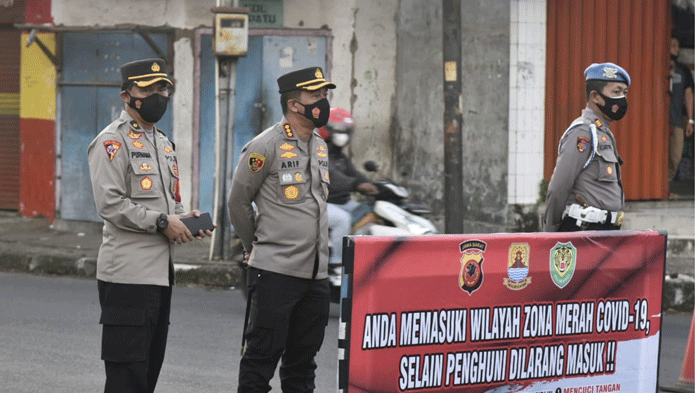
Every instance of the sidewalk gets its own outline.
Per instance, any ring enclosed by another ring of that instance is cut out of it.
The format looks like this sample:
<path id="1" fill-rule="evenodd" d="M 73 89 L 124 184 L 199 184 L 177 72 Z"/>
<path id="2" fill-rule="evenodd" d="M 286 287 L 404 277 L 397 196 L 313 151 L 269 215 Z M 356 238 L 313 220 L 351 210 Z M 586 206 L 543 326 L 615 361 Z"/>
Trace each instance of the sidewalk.
<path id="1" fill-rule="evenodd" d="M 102 240 L 101 231 L 102 224 L 86 222 L 72 222 L 57 220 L 52 226 L 46 218 L 31 218 L 21 217 L 15 212 L 0 211 L 0 270 L 23 271 L 42 274 L 75 275 L 89 277 L 95 277 L 97 255 Z M 210 249 L 210 237 L 176 246 L 174 256 L 177 285 L 191 284 L 221 287 L 232 287 L 238 285 L 239 269 L 236 263 L 229 261 L 208 261 Z"/>
<path id="2" fill-rule="evenodd" d="M 0 270 L 22 271 L 43 274 L 62 274 L 94 277 L 98 250 L 101 243 L 101 224 L 95 223 L 57 220 L 52 226 L 47 219 L 21 217 L 15 212 L 0 211 Z M 694 199 L 681 201 L 635 202 L 627 203 L 623 229 L 630 230 L 660 229 L 668 232 L 666 271 L 663 308 L 692 311 L 694 306 Z M 209 261 L 210 238 L 176 245 L 174 257 L 177 284 L 182 285 L 188 284 L 221 287 L 237 287 L 240 273 L 237 263 L 232 261 Z"/>

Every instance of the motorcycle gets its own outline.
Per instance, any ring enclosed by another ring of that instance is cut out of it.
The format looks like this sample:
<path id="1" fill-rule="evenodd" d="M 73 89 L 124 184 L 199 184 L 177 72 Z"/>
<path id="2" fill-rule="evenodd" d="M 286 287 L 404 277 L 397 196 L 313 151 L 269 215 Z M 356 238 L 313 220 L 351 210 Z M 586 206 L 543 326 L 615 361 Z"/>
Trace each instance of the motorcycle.
<path id="1" fill-rule="evenodd" d="M 360 205 L 351 213 L 353 225 L 351 231 L 354 236 L 366 235 L 371 236 L 416 236 L 436 234 L 438 229 L 424 216 L 432 213 L 430 209 L 422 203 L 410 200 L 408 191 L 402 186 L 397 185 L 387 178 L 373 182 L 380 192 L 376 195 L 369 197 L 363 196 Z M 329 264 L 328 268 L 332 302 L 336 303 L 340 302 L 342 274 L 342 264 Z M 240 286 L 246 299 L 248 295 L 247 280 L 247 269 L 243 259 L 243 249 L 241 242 L 237 240 L 233 250 L 233 260 L 237 261 L 241 269 Z M 378 168 L 374 161 L 366 161 L 363 168 L 369 172 L 376 172 Z"/>

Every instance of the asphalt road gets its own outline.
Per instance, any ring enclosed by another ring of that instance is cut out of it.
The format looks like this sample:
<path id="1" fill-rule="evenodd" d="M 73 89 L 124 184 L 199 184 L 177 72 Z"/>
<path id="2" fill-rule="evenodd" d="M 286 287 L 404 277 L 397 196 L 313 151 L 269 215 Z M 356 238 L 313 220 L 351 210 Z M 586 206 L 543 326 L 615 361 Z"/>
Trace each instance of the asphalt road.
<path id="1" fill-rule="evenodd" d="M 95 280 L 70 277 L 50 277 L 16 273 L 0 273 L 0 392 L 25 393 L 45 392 L 62 393 L 96 392 L 103 390 L 104 370 L 99 356 L 101 328 L 98 324 L 99 310 Z M 245 303 L 239 291 L 178 287 L 174 291 L 168 350 L 157 391 L 162 392 L 227 392 L 236 391 L 240 343 Z M 688 314 L 666 313 L 663 320 L 663 338 L 660 360 L 660 385 L 671 386 L 678 380 L 692 316 Z M 317 359 L 317 392 L 336 392 L 338 307 L 334 305 L 324 345 Z M 273 383 L 273 391 L 280 391 L 277 376 Z"/>

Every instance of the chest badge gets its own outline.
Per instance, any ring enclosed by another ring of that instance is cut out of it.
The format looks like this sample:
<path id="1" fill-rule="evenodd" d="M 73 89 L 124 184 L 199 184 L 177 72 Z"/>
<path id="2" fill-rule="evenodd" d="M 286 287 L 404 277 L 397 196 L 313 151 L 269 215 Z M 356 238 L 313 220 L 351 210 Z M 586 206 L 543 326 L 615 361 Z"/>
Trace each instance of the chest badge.
<path id="1" fill-rule="evenodd" d="M 132 143 L 133 146 L 139 149 L 143 149 L 144 148 L 144 144 L 137 140 L 134 140 Z"/>
<path id="2" fill-rule="evenodd" d="M 614 171 L 611 165 L 608 165 L 606 171 L 608 176 L 609 175 L 612 176 Z"/>
<path id="3" fill-rule="evenodd" d="M 149 190 L 151 189 L 153 184 L 152 180 L 148 177 L 144 177 L 140 182 L 141 186 L 143 190 Z"/>
<path id="4" fill-rule="evenodd" d="M 163 150 L 167 153 L 171 153 L 173 150 L 168 146 L 164 146 Z"/>
<path id="5" fill-rule="evenodd" d="M 318 156 L 322 158 L 326 158 L 327 156 L 326 149 L 327 148 L 322 145 L 319 145 L 317 148 L 317 156 Z"/>
<path id="6" fill-rule="evenodd" d="M 279 146 L 279 147 L 281 150 L 286 151 L 290 151 L 295 149 L 295 146 L 286 142 Z"/>
<path id="7" fill-rule="evenodd" d="M 296 172 L 294 176 L 295 177 L 295 181 L 299 182 L 303 182 L 304 180 L 304 179 L 301 172 Z"/>
<path id="8" fill-rule="evenodd" d="M 280 155 L 280 158 L 291 159 L 289 158 L 294 158 L 298 156 L 298 154 L 291 152 L 288 151 Z"/>
<path id="9" fill-rule="evenodd" d="M 607 137 L 603 135 L 600 139 L 601 139 L 602 142 L 607 142 L 608 138 Z"/>
<path id="10" fill-rule="evenodd" d="M 299 190 L 296 186 L 292 185 L 285 188 L 284 193 L 286 199 L 290 200 L 294 200 L 298 198 L 299 196 Z"/>
<path id="11" fill-rule="evenodd" d="M 141 170 L 147 172 L 151 170 L 152 170 L 152 166 L 151 166 L 147 163 L 142 163 L 139 168 Z"/>
<path id="12" fill-rule="evenodd" d="M 135 140 L 139 139 L 142 137 L 142 133 L 136 132 L 135 131 L 131 129 L 128 134 L 128 137 Z"/>
<path id="13" fill-rule="evenodd" d="M 256 153 L 251 153 L 248 160 L 248 165 L 252 173 L 255 173 L 259 171 L 263 168 L 265 162 L 265 158 L 263 155 Z"/>
<path id="14" fill-rule="evenodd" d="M 172 170 L 174 174 L 177 178 L 179 177 L 179 173 L 178 166 L 177 164 L 173 164 L 172 166 Z"/>

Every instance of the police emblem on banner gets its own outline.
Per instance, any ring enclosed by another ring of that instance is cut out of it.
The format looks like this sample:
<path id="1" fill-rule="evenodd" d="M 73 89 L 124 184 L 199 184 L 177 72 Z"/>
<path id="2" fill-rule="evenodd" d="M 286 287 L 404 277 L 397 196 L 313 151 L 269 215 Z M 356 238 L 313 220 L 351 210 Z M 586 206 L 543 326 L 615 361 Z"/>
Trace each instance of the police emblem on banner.
<path id="1" fill-rule="evenodd" d="M 475 291 L 480 288 L 484 277 L 482 266 L 484 259 L 483 254 L 486 247 L 486 243 L 479 240 L 471 240 L 460 243 L 460 252 L 463 254 L 460 260 L 462 266 L 459 275 L 459 284 L 462 290 L 466 291 L 470 295 Z"/>
<path id="2" fill-rule="evenodd" d="M 531 283 L 531 277 L 527 277 L 529 269 L 530 251 L 530 247 L 528 243 L 514 243 L 509 247 L 508 268 L 508 274 L 509 278 L 503 278 L 504 285 L 513 290 L 521 290 Z"/>
<path id="3" fill-rule="evenodd" d="M 565 243 L 558 242 L 555 247 L 550 250 L 550 272 L 553 282 L 560 288 L 565 287 L 570 281 L 574 273 L 576 267 L 577 253 L 577 249 L 573 246 L 571 242 Z"/>

